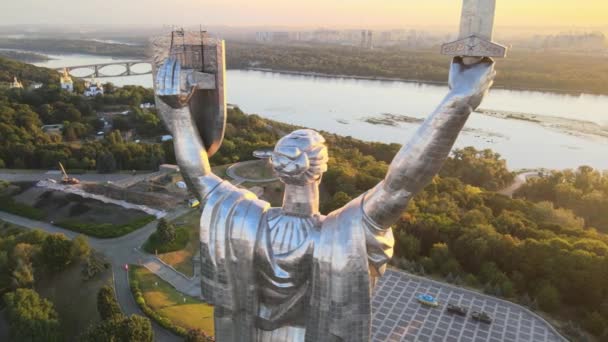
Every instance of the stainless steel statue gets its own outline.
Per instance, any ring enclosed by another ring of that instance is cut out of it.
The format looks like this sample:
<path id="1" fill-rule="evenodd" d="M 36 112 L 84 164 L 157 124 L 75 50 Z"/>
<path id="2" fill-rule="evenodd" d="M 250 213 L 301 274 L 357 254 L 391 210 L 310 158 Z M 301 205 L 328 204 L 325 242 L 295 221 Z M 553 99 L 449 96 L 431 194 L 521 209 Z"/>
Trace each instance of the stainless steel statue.
<path id="1" fill-rule="evenodd" d="M 441 167 L 471 112 L 479 105 L 492 83 L 495 74 L 492 60 L 484 58 L 471 65 L 465 64 L 459 56 L 452 61 L 449 77 L 450 91 L 436 109 L 394 159 L 384 180 L 340 209 L 326 215 L 319 213 L 319 186 L 329 158 L 323 137 L 313 130 L 298 130 L 280 139 L 271 158 L 274 169 L 285 186 L 283 207 L 274 208 L 248 191 L 237 187 L 213 174 L 208 161 L 209 149 L 203 141 L 217 141 L 218 133 L 211 139 L 202 137 L 197 127 L 197 119 L 202 114 L 192 110 L 191 101 L 197 94 L 201 70 L 183 68 L 179 57 L 170 55 L 159 60 L 155 82 L 158 108 L 163 120 L 173 135 L 177 161 L 185 178 L 199 197 L 203 206 L 200 224 L 203 298 L 215 306 L 215 324 L 216 340 L 220 342 L 245 341 L 347 341 L 369 341 L 371 311 L 370 300 L 376 280 L 382 275 L 393 252 L 393 235 L 390 227 L 405 210 L 409 200 L 428 183 Z M 204 119 L 214 125 L 218 123 L 217 117 Z"/>

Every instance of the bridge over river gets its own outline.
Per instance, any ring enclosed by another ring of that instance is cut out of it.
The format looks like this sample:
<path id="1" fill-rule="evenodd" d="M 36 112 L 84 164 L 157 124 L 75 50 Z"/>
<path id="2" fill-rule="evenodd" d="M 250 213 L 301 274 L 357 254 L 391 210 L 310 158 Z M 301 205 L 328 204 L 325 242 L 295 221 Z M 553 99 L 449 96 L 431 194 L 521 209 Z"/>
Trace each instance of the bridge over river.
<path id="1" fill-rule="evenodd" d="M 87 65 L 69 66 L 54 69 L 62 73 L 65 68 L 70 75 L 82 78 L 94 78 L 117 77 L 129 76 L 146 75 L 152 73 L 152 66 L 149 61 L 141 60 L 134 61 L 120 61 L 105 63 L 91 64 Z M 77 75 L 72 73 L 77 70 Z M 136 69 L 132 67 L 137 66 Z"/>

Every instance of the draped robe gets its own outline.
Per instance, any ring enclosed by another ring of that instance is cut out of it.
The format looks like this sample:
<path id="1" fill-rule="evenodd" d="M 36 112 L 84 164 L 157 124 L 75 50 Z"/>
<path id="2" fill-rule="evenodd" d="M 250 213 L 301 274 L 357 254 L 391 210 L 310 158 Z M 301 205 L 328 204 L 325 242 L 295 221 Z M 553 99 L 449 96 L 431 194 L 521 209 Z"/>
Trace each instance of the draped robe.
<path id="1" fill-rule="evenodd" d="M 290 217 L 245 189 L 240 189 L 214 176 L 209 176 L 200 179 L 210 191 L 204 200 L 200 224 L 202 297 L 215 307 L 215 334 L 217 342 L 241 342 L 258 341 L 269 342 L 290 341 L 325 342 L 336 341 L 361 342 L 369 340 L 371 321 L 371 295 L 376 278 L 380 276 L 391 256 L 394 242 L 391 229 L 383 229 L 374 224 L 363 211 L 364 194 L 328 216 Z"/>

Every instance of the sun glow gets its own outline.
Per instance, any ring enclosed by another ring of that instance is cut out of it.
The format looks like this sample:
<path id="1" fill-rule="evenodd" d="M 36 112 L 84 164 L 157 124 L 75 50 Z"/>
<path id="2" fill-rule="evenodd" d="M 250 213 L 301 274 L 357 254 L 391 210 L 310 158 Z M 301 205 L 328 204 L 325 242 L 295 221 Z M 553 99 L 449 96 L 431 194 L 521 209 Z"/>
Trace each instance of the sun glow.
<path id="1" fill-rule="evenodd" d="M 228 0 L 224 1 L 210 0 L 106 0 L 100 3 L 75 0 L 57 0 L 61 5 L 48 7 L 46 0 L 26 0 L 22 1 L 11 1 L 9 7 L 0 9 L 0 21 L 4 24 L 43 23 L 56 24 L 67 22 L 101 24 L 145 24 L 149 25 L 174 23 L 240 26 L 254 26 L 379 27 L 448 26 L 457 25 L 461 0 L 271 0 Z M 501 26 L 562 26 L 608 26 L 608 0 L 497 0 L 497 10 L 496 25 Z"/>

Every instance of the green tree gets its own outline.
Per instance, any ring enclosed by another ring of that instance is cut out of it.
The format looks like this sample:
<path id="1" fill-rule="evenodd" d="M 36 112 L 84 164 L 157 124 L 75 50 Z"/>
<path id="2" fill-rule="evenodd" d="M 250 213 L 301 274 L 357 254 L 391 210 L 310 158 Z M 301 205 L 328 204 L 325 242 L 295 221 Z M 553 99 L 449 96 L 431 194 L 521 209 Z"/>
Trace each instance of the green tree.
<path id="1" fill-rule="evenodd" d="M 434 265 L 434 269 L 440 270 L 443 265 L 447 263 L 450 258 L 450 252 L 446 243 L 435 243 L 432 247 L 429 253 Z"/>
<path id="2" fill-rule="evenodd" d="M 583 322 L 583 326 L 594 335 L 599 336 L 606 331 L 608 325 L 608 321 L 598 312 L 594 311 L 586 315 L 586 316 Z"/>
<path id="3" fill-rule="evenodd" d="M 122 312 L 116 299 L 114 291 L 112 287 L 106 285 L 99 290 L 97 297 L 97 309 L 99 313 L 102 320 L 106 320 L 115 318 L 120 315 L 122 315 Z"/>
<path id="4" fill-rule="evenodd" d="M 34 290 L 28 289 L 18 289 L 14 292 L 7 293 L 4 297 L 4 301 L 6 305 L 6 316 L 10 326 L 10 332 L 12 337 L 15 341 L 52 342 L 61 340 L 58 316 L 51 302 L 39 296 Z"/>
<path id="5" fill-rule="evenodd" d="M 207 342 L 211 341 L 209 337 L 207 336 L 203 330 L 199 329 L 190 329 L 187 334 L 184 340 L 186 342 Z"/>
<path id="6" fill-rule="evenodd" d="M 151 322 L 148 318 L 136 315 L 131 315 L 126 321 L 124 329 L 124 336 L 126 341 L 151 342 L 154 338 Z"/>
<path id="7" fill-rule="evenodd" d="M 13 270 L 11 274 L 11 279 L 12 287 L 15 288 L 29 287 L 33 286 L 35 280 L 34 275 L 34 271 L 32 261 L 37 253 L 37 247 L 31 244 L 22 242 L 19 243 L 13 248 L 12 255 Z"/>
<path id="8" fill-rule="evenodd" d="M 498 190 L 507 186 L 513 181 L 514 175 L 507 169 L 505 160 L 498 154 L 488 149 L 482 150 L 478 150 L 473 147 L 467 147 L 463 149 L 458 149 L 453 152 L 451 157 L 445 163 L 440 173 L 441 176 L 458 178 L 465 183 L 491 190 Z"/>
<path id="9" fill-rule="evenodd" d="M 420 252 L 420 243 L 419 239 L 414 236 L 409 234 L 402 230 L 397 230 L 395 235 L 396 239 L 396 244 L 395 251 L 397 255 L 405 258 L 409 260 L 415 260 L 419 256 Z"/>
<path id="10" fill-rule="evenodd" d="M 72 240 L 71 253 L 72 259 L 76 261 L 83 260 L 87 259 L 91 252 L 91 248 L 85 235 L 79 235 Z"/>
<path id="11" fill-rule="evenodd" d="M 149 319 L 141 316 L 135 315 L 128 317 L 120 315 L 114 318 L 105 320 L 98 324 L 89 328 L 83 335 L 80 340 L 84 342 L 105 342 L 109 341 L 118 342 L 153 342 L 154 336 L 151 323 Z"/>
<path id="12" fill-rule="evenodd" d="M 111 173 L 117 170 L 117 164 L 113 154 L 109 152 L 102 152 L 99 156 L 96 161 L 97 169 L 98 172 L 103 173 Z"/>
<path id="13" fill-rule="evenodd" d="M 554 312 L 559 309 L 561 301 L 559 292 L 553 285 L 549 284 L 544 284 L 539 290 L 536 297 L 540 308 L 548 312 Z"/>
<path id="14" fill-rule="evenodd" d="M 46 237 L 42 244 L 41 254 L 41 258 L 43 262 L 50 270 L 55 272 L 63 270 L 70 264 L 73 259 L 73 251 L 72 242 L 62 234 L 53 234 Z"/>
<path id="15" fill-rule="evenodd" d="M 166 243 L 171 242 L 176 238 L 176 231 L 174 225 L 170 223 L 165 219 L 161 218 L 158 223 L 157 228 L 156 234 L 160 240 L 161 241 Z"/>
<path id="16" fill-rule="evenodd" d="M 328 213 L 329 213 L 337 209 L 342 207 L 346 204 L 352 200 L 352 199 L 347 193 L 340 191 L 335 193 L 332 197 L 330 201 L 329 201 L 324 205 L 323 212 Z"/>

